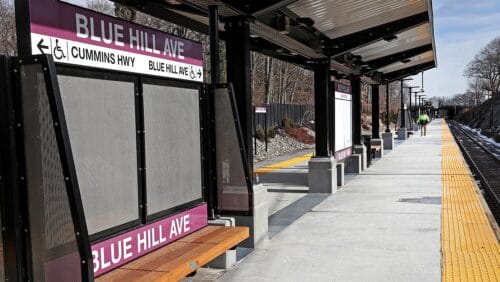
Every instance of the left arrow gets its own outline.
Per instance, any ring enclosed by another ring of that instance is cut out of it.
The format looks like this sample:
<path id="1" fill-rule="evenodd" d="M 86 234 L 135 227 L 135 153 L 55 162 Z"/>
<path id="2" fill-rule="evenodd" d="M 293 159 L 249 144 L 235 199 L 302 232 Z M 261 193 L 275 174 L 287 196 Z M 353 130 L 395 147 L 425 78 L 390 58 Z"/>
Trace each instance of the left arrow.
<path id="1" fill-rule="evenodd" d="M 37 45 L 38 48 L 42 54 L 45 54 L 44 49 L 49 49 L 49 47 L 45 45 L 42 45 L 44 40 L 43 38 L 42 38 Z"/>

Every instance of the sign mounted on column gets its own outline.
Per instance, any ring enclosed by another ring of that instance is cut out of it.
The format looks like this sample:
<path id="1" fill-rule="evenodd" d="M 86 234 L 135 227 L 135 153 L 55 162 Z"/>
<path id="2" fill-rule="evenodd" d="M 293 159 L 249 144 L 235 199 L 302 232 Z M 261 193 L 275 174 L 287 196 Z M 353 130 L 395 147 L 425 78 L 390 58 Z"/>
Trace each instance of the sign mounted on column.
<path id="1" fill-rule="evenodd" d="M 335 83 L 336 88 L 335 91 L 335 157 L 338 161 L 346 158 L 352 155 L 352 92 L 350 86 L 339 83 Z"/>
<path id="2" fill-rule="evenodd" d="M 165 77 L 199 82 L 203 82 L 203 71 L 202 48 L 200 43 L 178 37 L 153 29 L 98 13 L 82 8 L 54 0 L 30 1 L 31 26 L 31 46 L 32 54 L 52 54 L 55 62 L 82 66 L 99 68 Z"/>

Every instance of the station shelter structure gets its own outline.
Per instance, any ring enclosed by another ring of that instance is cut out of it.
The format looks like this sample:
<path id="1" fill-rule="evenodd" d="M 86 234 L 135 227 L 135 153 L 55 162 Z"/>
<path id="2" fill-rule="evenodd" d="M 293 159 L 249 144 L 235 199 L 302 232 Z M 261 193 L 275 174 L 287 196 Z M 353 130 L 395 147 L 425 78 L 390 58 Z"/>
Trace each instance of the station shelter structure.
<path id="1" fill-rule="evenodd" d="M 198 255 L 210 252 L 219 255 L 239 244 L 256 247 L 267 237 L 267 211 L 264 188 L 253 184 L 252 135 L 252 107 L 250 51 L 255 51 L 314 71 L 314 90 L 316 139 L 314 156 L 309 163 L 309 193 L 335 193 L 337 162 L 362 169 L 366 150 L 361 141 L 361 82 L 371 84 L 373 121 L 379 120 L 379 87 L 436 66 L 431 0 L 334 1 L 318 0 L 289 0 L 255 1 L 219 0 L 113 1 L 210 36 L 210 84 L 204 83 L 202 47 L 199 43 L 57 0 L 15 0 L 19 56 L 0 58 L 1 97 L 0 105 L 2 141 L 1 153 L 1 279 L 12 281 L 59 281 L 74 280 L 91 281 L 119 271 L 120 267 L 174 244 L 183 245 L 183 253 L 197 247 Z M 216 236 L 207 241 L 183 240 L 184 236 L 207 237 L 207 223 L 222 216 L 234 218 L 237 226 L 248 226 L 228 242 Z M 220 83 L 219 40 L 226 43 L 227 83 Z M 178 275 L 187 275 L 208 261 L 192 260 Z M 371 138 L 379 140 L 379 124 L 375 121 Z"/>

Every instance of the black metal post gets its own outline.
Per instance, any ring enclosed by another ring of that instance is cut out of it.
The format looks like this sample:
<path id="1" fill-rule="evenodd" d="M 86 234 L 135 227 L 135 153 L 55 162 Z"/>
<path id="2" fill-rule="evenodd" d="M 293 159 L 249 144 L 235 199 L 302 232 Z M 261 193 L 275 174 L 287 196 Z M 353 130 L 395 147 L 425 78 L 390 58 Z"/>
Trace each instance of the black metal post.
<path id="1" fill-rule="evenodd" d="M 266 109 L 266 113 L 264 113 L 264 124 L 265 140 L 265 150 L 267 153 L 268 149 L 268 138 L 267 121 L 267 107 Z"/>
<path id="2" fill-rule="evenodd" d="M 214 5 L 209 5 L 209 27 L 210 49 L 210 64 L 211 84 L 218 84 L 220 81 L 220 77 L 219 54 L 219 41 L 218 12 L 218 8 Z"/>
<path id="3" fill-rule="evenodd" d="M 256 155 L 258 154 L 257 147 L 257 114 L 255 112 L 255 107 L 253 107 L 253 123 L 254 141 L 254 154 Z"/>
<path id="4" fill-rule="evenodd" d="M 380 116 L 380 112 L 379 89 L 379 85 L 373 85 L 371 86 L 372 92 L 372 139 L 376 139 L 380 138 L 380 132 L 379 134 L 380 129 L 379 122 Z"/>
<path id="5" fill-rule="evenodd" d="M 405 122 L 404 99 L 404 93 L 403 80 L 401 80 L 400 93 L 401 91 L 401 100 L 400 111 L 401 115 L 400 117 L 401 121 L 400 128 L 405 128 Z"/>
<path id="6" fill-rule="evenodd" d="M 335 92 L 336 88 L 335 81 L 331 81 L 330 84 L 329 95 L 329 103 L 328 107 L 329 115 L 328 121 L 329 127 L 328 132 L 329 130 L 329 143 L 330 155 L 333 156 L 335 155 L 335 133 L 336 135 L 335 128 Z"/>
<path id="7" fill-rule="evenodd" d="M 389 129 L 390 121 L 390 116 L 389 109 L 390 103 L 389 88 L 389 84 L 386 84 L 386 127 L 385 132 L 390 132 L 390 127 Z"/>
<path id="8" fill-rule="evenodd" d="M 412 88 L 409 88 L 409 105 L 408 109 L 409 107 L 410 119 L 410 125 L 412 122 L 412 106 L 411 102 Z M 415 94 L 416 96 L 416 93 Z"/>
<path id="9" fill-rule="evenodd" d="M 350 78 L 352 93 L 352 127 L 353 141 L 353 145 L 362 145 L 361 138 L 361 83 L 360 76 L 356 75 L 352 75 Z"/>
<path id="10" fill-rule="evenodd" d="M 31 55 L 31 36 L 30 13 L 30 0 L 14 0 L 15 9 L 16 31 L 18 56 L 27 56 Z"/>
<path id="11" fill-rule="evenodd" d="M 414 88 L 418 88 L 418 86 L 410 86 L 406 87 L 403 88 L 407 88 L 409 91 L 409 106 L 410 118 L 409 125 L 411 126 L 413 121 L 411 113 L 412 113 L 412 108 L 411 99 L 412 89 Z M 412 92 L 416 95 L 417 95 L 417 92 Z"/>
<path id="12" fill-rule="evenodd" d="M 4 56 L 0 56 L 0 98 L 0 134 L 2 137 L 0 141 L 0 202 L 2 217 L 1 216 L 3 247 L 2 258 L 4 270 L 4 275 L 5 281 L 24 281 L 28 279 L 26 275 L 27 268 L 23 265 L 26 252 L 23 237 L 22 207 L 21 194 L 19 180 L 19 167 L 21 167 L 21 162 L 18 156 L 18 150 L 23 148 L 16 140 L 16 114 L 14 97 L 15 97 L 14 91 L 12 83 L 13 78 L 11 74 L 8 59 Z"/>
<path id="13" fill-rule="evenodd" d="M 228 82 L 232 83 L 234 88 L 236 100 L 242 132 L 244 144 L 247 156 L 247 165 L 249 169 L 249 175 L 253 175 L 252 133 L 252 102 L 251 83 L 250 60 L 250 26 L 247 17 L 233 17 L 227 18 L 226 27 L 226 48 L 227 74 Z"/>
<path id="14" fill-rule="evenodd" d="M 417 118 L 418 118 L 419 110 L 419 106 L 417 105 L 417 101 L 418 95 L 419 94 L 415 93 L 415 109 Z"/>
<path id="15" fill-rule="evenodd" d="M 214 102 L 213 97 L 214 85 L 220 82 L 219 51 L 219 40 L 218 17 L 218 7 L 212 4 L 209 8 L 209 29 L 210 51 L 210 81 L 212 84 L 207 91 L 205 91 L 206 96 L 204 100 L 206 110 L 207 126 L 208 155 L 207 160 L 207 173 L 208 171 L 207 179 L 209 179 L 207 183 L 207 195 L 208 199 L 207 204 L 208 212 L 208 216 L 211 220 L 215 218 L 215 212 L 217 209 L 217 187 L 216 172 L 215 131 L 215 125 L 211 122 L 214 118 Z"/>
<path id="16" fill-rule="evenodd" d="M 315 110 L 315 122 L 316 134 L 315 138 L 316 142 L 316 157 L 329 157 L 329 149 L 328 116 L 328 101 L 330 78 L 330 64 L 329 60 L 318 60 L 315 65 L 314 74 L 314 88 Z"/>

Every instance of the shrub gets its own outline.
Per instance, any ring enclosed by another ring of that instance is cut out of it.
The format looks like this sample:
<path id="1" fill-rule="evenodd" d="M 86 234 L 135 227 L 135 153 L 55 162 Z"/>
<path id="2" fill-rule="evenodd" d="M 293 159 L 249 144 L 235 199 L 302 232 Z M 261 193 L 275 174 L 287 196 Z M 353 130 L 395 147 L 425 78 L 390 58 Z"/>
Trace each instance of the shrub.
<path id="1" fill-rule="evenodd" d="M 268 130 L 268 139 L 273 138 L 277 135 L 276 134 L 277 129 L 274 127 L 270 128 Z"/>
<path id="2" fill-rule="evenodd" d="M 491 129 L 484 129 L 486 130 L 482 130 L 481 133 L 484 135 L 489 138 L 493 138 L 493 131 L 492 133 Z"/>
<path id="3" fill-rule="evenodd" d="M 395 112 L 390 112 L 389 117 L 390 122 L 395 123 L 396 123 L 397 119 L 397 115 L 399 115 Z"/>
<path id="4" fill-rule="evenodd" d="M 304 128 L 290 128 L 286 130 L 286 132 L 287 134 L 294 139 L 302 143 L 309 144 L 314 144 L 315 142 L 315 138 L 308 133 Z"/>
<path id="5" fill-rule="evenodd" d="M 500 134 L 498 134 L 494 136 L 494 138 L 495 142 L 500 143 Z"/>
<path id="6" fill-rule="evenodd" d="M 286 116 L 282 119 L 282 126 L 286 129 L 292 128 L 293 126 L 294 125 L 292 120 Z"/>
<path id="7" fill-rule="evenodd" d="M 261 127 L 263 126 L 258 125 L 256 129 L 255 136 L 258 140 L 263 141 L 265 140 L 265 132 L 263 128 Z"/>

